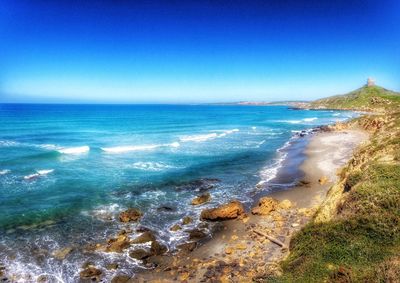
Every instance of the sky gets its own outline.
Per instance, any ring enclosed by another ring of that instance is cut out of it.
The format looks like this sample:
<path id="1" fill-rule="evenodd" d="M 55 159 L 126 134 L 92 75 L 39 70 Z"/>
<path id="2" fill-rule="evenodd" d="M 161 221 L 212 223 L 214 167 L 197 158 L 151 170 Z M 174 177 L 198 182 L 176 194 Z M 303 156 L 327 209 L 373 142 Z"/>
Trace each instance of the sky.
<path id="1" fill-rule="evenodd" d="M 180 1 L 174 0 L 156 1 L 100 0 L 96 1 L 2 0 L 0 4 L 0 102 L 49 103 L 176 103 L 296 100 L 309 100 L 350 91 L 363 85 L 368 77 L 376 78 L 377 84 L 393 90 L 400 90 L 400 0 L 347 0 L 325 1 L 300 0 L 226 1 L 218 0 Z"/>

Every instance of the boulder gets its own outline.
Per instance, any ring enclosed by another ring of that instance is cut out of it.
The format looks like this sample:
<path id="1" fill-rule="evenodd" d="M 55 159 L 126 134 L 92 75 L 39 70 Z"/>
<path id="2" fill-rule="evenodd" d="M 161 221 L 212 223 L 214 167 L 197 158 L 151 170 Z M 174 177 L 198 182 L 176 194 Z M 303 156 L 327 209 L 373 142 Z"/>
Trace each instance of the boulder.
<path id="1" fill-rule="evenodd" d="M 207 202 L 210 201 L 211 197 L 210 193 L 206 193 L 204 194 L 203 194 L 199 196 L 198 196 L 191 201 L 191 205 L 199 205 Z"/>
<path id="2" fill-rule="evenodd" d="M 130 277 L 126 275 L 118 275 L 114 277 L 111 281 L 111 283 L 126 283 L 130 282 Z"/>
<path id="3" fill-rule="evenodd" d="M 112 238 L 108 240 L 106 245 L 105 250 L 107 252 L 114 252 L 121 253 L 122 251 L 130 246 L 130 242 L 129 237 L 125 234 L 121 234 L 116 237 L 117 238 Z"/>
<path id="4" fill-rule="evenodd" d="M 193 222 L 193 219 L 189 216 L 185 216 L 182 220 L 182 224 L 185 225 L 189 224 Z"/>
<path id="5" fill-rule="evenodd" d="M 131 241 L 132 244 L 140 244 L 148 242 L 155 241 L 156 239 L 156 238 L 153 233 L 149 231 L 145 231 L 139 236 Z"/>
<path id="6" fill-rule="evenodd" d="M 129 208 L 128 210 L 124 211 L 119 214 L 119 220 L 122 222 L 133 222 L 137 221 L 141 218 L 143 214 L 137 209 L 133 208 Z"/>
<path id="7" fill-rule="evenodd" d="M 258 205 L 251 210 L 252 214 L 259 215 L 267 215 L 271 212 L 277 209 L 279 204 L 278 201 L 272 198 L 268 197 L 263 197 L 259 199 Z"/>
<path id="8" fill-rule="evenodd" d="M 87 268 L 80 272 L 80 278 L 83 279 L 89 279 L 92 281 L 96 281 L 96 282 L 100 281 L 102 275 L 102 271 L 93 266 L 92 266 L 87 267 Z"/>
<path id="9" fill-rule="evenodd" d="M 175 232 L 182 229 L 182 227 L 178 224 L 176 224 L 170 227 L 170 231 L 174 231 Z"/>
<path id="10" fill-rule="evenodd" d="M 160 255 L 164 254 L 167 250 L 167 247 L 159 243 L 158 241 L 154 240 L 151 244 L 150 251 L 152 254 L 153 255 Z"/>
<path id="11" fill-rule="evenodd" d="M 198 240 L 207 236 L 207 234 L 201 230 L 197 229 L 195 229 L 188 231 L 189 233 L 189 239 L 192 240 Z"/>
<path id="12" fill-rule="evenodd" d="M 196 242 L 186 242 L 188 243 L 184 243 L 177 246 L 178 249 L 183 252 L 188 253 L 192 251 L 196 248 L 197 244 Z"/>
<path id="13" fill-rule="evenodd" d="M 151 251 L 148 251 L 144 249 L 138 249 L 129 252 L 129 256 L 135 259 L 142 260 L 147 258 L 153 255 Z"/>
<path id="14" fill-rule="evenodd" d="M 228 203 L 215 208 L 202 210 L 200 218 L 202 220 L 216 221 L 223 220 L 234 219 L 245 214 L 243 206 L 239 201 L 235 200 Z"/>

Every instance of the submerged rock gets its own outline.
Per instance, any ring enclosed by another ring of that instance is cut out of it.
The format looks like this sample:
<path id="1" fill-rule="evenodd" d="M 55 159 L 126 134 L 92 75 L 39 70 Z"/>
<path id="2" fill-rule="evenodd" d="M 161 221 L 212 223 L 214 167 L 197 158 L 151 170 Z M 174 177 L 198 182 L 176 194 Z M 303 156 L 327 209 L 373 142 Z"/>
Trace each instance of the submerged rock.
<path id="1" fill-rule="evenodd" d="M 203 194 L 193 199 L 191 202 L 192 205 L 199 205 L 207 202 L 211 200 L 211 196 L 210 193 L 207 193 Z"/>
<path id="2" fill-rule="evenodd" d="M 263 197 L 259 199 L 258 205 L 251 210 L 252 214 L 259 215 L 267 215 L 271 212 L 277 209 L 279 204 L 278 201 L 270 197 Z"/>
<path id="3" fill-rule="evenodd" d="M 194 180 L 180 185 L 175 187 L 178 191 L 184 190 L 201 192 L 205 192 L 214 188 L 216 184 L 220 182 L 220 180 L 219 179 L 211 178 L 204 178 L 202 179 Z"/>
<path id="4" fill-rule="evenodd" d="M 175 232 L 182 229 L 182 227 L 178 224 L 176 224 L 170 227 L 170 231 L 174 231 Z"/>
<path id="5" fill-rule="evenodd" d="M 59 250 L 57 250 L 52 253 L 53 257 L 54 257 L 59 260 L 64 260 L 69 253 L 74 249 L 70 247 L 67 247 Z"/>
<path id="6" fill-rule="evenodd" d="M 100 281 L 100 280 L 102 276 L 102 271 L 93 266 L 90 266 L 80 272 L 80 278 L 83 279 L 89 279 L 92 281 L 96 281 L 96 282 Z"/>
<path id="7" fill-rule="evenodd" d="M 124 211 L 119 214 L 119 220 L 122 222 L 133 222 L 137 221 L 141 218 L 143 214 L 137 209 L 133 208 L 129 208 L 128 210 Z"/>
<path id="8" fill-rule="evenodd" d="M 203 220 L 215 221 L 222 220 L 234 219 L 245 214 L 243 206 L 239 201 L 235 200 L 228 203 L 215 208 L 203 210 L 201 213 L 200 219 Z"/>
<path id="9" fill-rule="evenodd" d="M 182 224 L 185 225 L 187 225 L 193 222 L 193 219 L 189 216 L 185 216 L 182 220 Z"/>

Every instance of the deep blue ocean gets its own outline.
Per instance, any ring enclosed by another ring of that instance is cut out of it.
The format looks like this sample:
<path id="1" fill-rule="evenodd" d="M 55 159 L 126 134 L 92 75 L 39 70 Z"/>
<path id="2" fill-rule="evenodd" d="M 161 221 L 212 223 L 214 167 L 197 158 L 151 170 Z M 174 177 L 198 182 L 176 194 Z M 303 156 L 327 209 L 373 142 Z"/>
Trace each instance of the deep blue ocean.
<path id="1" fill-rule="evenodd" d="M 141 263 L 129 258 L 128 254 L 82 254 L 82 247 L 91 243 L 102 242 L 128 225 L 119 223 L 117 214 L 128 207 L 137 207 L 145 214 L 140 223 L 128 224 L 129 228 L 145 227 L 156 231 L 158 238 L 172 249 L 178 243 L 186 240 L 188 236 L 184 231 L 172 232 L 168 229 L 187 215 L 196 219 L 189 227 L 197 226 L 200 210 L 236 198 L 249 205 L 253 194 L 261 190 L 269 191 L 292 184 L 301 176 L 293 174 L 277 181 L 276 177 L 290 151 L 290 141 L 294 141 L 298 132 L 349 118 L 357 114 L 349 112 L 293 110 L 285 106 L 167 105 L 54 105 L 0 104 L 0 263 L 20 276 L 19 280 L 33 279 L 42 274 L 48 274 L 56 282 L 73 282 L 78 278 L 79 269 L 84 262 L 92 260 L 102 267 L 111 262 L 120 261 L 120 270 L 134 270 L 132 266 L 140 267 Z M 190 206 L 190 199 L 208 190 L 213 198 L 208 204 L 197 207 Z M 63 262 L 51 256 L 54 251 L 66 247 L 74 247 L 73 251 Z"/>

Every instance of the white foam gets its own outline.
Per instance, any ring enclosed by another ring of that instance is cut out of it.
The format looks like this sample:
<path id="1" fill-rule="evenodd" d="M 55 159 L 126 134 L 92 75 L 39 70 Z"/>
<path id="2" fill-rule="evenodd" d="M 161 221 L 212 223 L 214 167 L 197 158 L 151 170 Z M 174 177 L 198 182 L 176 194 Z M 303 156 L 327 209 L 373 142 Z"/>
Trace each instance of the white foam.
<path id="1" fill-rule="evenodd" d="M 59 152 L 63 154 L 81 154 L 86 153 L 90 151 L 90 147 L 88 146 L 80 146 L 82 147 L 77 147 L 63 148 L 56 150 Z"/>
<path id="2" fill-rule="evenodd" d="M 316 117 L 312 117 L 314 118 L 304 118 L 303 121 L 307 122 L 311 122 L 316 120 L 319 118 Z"/>
<path id="3" fill-rule="evenodd" d="M 0 147 L 10 147 L 19 145 L 19 143 L 14 141 L 6 140 L 0 140 Z"/>
<path id="4" fill-rule="evenodd" d="M 29 180 L 37 178 L 41 176 L 44 176 L 48 174 L 53 172 L 54 170 L 55 169 L 51 169 L 47 170 L 37 170 L 36 173 L 25 176 L 24 177 L 25 180 Z"/>
<path id="5" fill-rule="evenodd" d="M 276 122 L 286 123 L 293 124 L 298 124 L 302 122 L 302 120 L 277 120 Z"/>
<path id="6" fill-rule="evenodd" d="M 10 170 L 6 169 L 0 171 L 0 175 L 4 175 L 10 173 Z"/>
<path id="7" fill-rule="evenodd" d="M 252 130 L 256 130 L 257 127 L 253 126 L 252 127 L 251 126 Z"/>
<path id="8" fill-rule="evenodd" d="M 340 113 L 335 113 L 333 114 L 331 115 L 333 116 L 340 116 Z"/>
<path id="9" fill-rule="evenodd" d="M 176 148 L 180 146 L 180 143 L 178 142 L 174 142 L 168 145 L 175 148 Z"/>
<path id="10" fill-rule="evenodd" d="M 102 146 L 101 150 L 103 150 L 104 152 L 111 153 L 123 153 L 133 151 L 139 151 L 152 150 L 158 147 L 160 147 L 160 145 L 140 145 L 138 146 L 120 146 L 103 148 Z"/>
<path id="11" fill-rule="evenodd" d="M 224 137 L 227 135 L 237 132 L 239 132 L 239 129 L 232 129 L 230 130 L 215 130 L 213 133 L 207 134 L 192 135 L 182 136 L 180 139 L 181 142 L 202 142 L 213 139 Z M 218 132 L 223 132 L 220 134 L 218 134 Z"/>
<path id="12" fill-rule="evenodd" d="M 167 169 L 173 168 L 173 166 L 164 163 L 158 162 L 135 162 L 132 166 L 133 168 L 145 171 L 161 171 Z"/>

